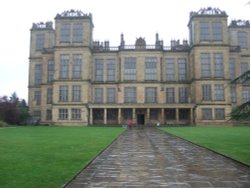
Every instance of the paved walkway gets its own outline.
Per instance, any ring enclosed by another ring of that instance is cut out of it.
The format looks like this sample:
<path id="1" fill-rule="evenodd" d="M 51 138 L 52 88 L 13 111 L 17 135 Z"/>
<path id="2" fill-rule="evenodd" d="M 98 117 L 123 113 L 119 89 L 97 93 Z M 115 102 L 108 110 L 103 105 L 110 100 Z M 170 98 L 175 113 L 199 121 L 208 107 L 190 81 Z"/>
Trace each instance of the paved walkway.
<path id="1" fill-rule="evenodd" d="M 99 156 L 71 182 L 66 186 L 71 188 L 90 187 L 165 187 L 177 188 L 213 187 L 222 188 L 229 187 L 236 188 L 240 187 L 245 188 L 250 188 L 250 168 L 207 150 L 199 147 L 183 140 L 165 133 L 155 128 L 148 128 L 146 129 L 137 129 L 129 130 L 124 133 L 108 148 Z"/>

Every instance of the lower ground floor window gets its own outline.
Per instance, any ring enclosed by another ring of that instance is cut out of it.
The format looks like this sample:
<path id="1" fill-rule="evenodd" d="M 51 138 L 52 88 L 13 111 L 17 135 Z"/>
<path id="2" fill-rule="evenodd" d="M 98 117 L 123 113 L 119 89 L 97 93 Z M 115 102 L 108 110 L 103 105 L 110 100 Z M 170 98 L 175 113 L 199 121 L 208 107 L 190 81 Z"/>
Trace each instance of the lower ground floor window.
<path id="1" fill-rule="evenodd" d="M 205 120 L 212 120 L 212 109 L 210 108 L 205 108 L 203 109 L 202 110 L 202 119 Z"/>
<path id="2" fill-rule="evenodd" d="M 48 109 L 46 112 L 46 120 L 52 120 L 52 110 Z"/>
<path id="3" fill-rule="evenodd" d="M 68 109 L 59 109 L 59 119 L 68 119 Z"/>
<path id="4" fill-rule="evenodd" d="M 77 108 L 73 108 L 72 110 L 71 108 L 71 118 L 74 119 L 81 119 L 81 109 Z"/>
<path id="5" fill-rule="evenodd" d="M 225 118 L 225 109 L 223 108 L 216 108 L 215 111 L 215 119 L 220 120 L 224 120 Z"/>

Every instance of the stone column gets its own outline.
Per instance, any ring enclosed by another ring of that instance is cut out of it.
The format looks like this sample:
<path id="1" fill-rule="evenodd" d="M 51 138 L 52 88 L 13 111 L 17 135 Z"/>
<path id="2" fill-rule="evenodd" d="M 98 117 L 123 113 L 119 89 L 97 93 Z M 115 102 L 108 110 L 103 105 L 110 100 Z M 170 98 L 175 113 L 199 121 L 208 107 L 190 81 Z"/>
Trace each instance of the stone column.
<path id="1" fill-rule="evenodd" d="M 180 109 L 176 108 L 176 123 L 179 124 L 179 110 Z"/>
<path id="2" fill-rule="evenodd" d="M 92 125 L 93 123 L 93 109 L 91 108 L 88 110 L 90 111 L 89 120 L 89 124 Z"/>
<path id="3" fill-rule="evenodd" d="M 136 109 L 134 107 L 132 110 L 132 120 L 134 124 L 136 121 Z"/>
<path id="4" fill-rule="evenodd" d="M 147 108 L 146 119 L 146 124 L 148 124 L 150 119 L 150 108 Z"/>
<path id="5" fill-rule="evenodd" d="M 160 123 L 163 124 L 165 124 L 165 119 L 164 108 L 162 108 L 161 111 L 161 119 Z"/>
<path id="6" fill-rule="evenodd" d="M 104 123 L 106 126 L 107 122 L 107 110 L 108 109 L 104 108 Z"/>
<path id="7" fill-rule="evenodd" d="M 119 108 L 118 111 L 118 124 L 119 124 L 123 123 L 121 121 L 121 108 Z"/>
<path id="8" fill-rule="evenodd" d="M 193 124 L 193 110 L 194 109 L 190 108 L 190 124 Z"/>

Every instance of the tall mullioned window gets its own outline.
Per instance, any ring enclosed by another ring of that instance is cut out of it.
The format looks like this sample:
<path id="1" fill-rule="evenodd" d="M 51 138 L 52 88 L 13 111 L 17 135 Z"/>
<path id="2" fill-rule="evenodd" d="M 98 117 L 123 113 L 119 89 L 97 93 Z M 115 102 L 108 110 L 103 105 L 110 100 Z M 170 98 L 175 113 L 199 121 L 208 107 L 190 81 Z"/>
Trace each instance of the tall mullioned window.
<path id="1" fill-rule="evenodd" d="M 128 57 L 124 59 L 124 80 L 128 81 L 129 80 L 136 80 L 136 58 L 132 57 Z"/>
<path id="2" fill-rule="evenodd" d="M 223 54 L 221 53 L 214 53 L 213 56 L 214 54 L 213 58 L 214 56 L 214 77 L 219 78 L 223 78 L 224 76 L 224 69 L 223 58 Z"/>
<path id="3" fill-rule="evenodd" d="M 220 120 L 224 120 L 225 118 L 225 109 L 223 108 L 215 108 L 215 119 Z"/>
<path id="4" fill-rule="evenodd" d="M 53 98 L 52 100 L 53 94 L 53 89 L 52 88 L 48 88 L 47 91 L 47 104 L 52 104 L 52 102 Z"/>
<path id="5" fill-rule="evenodd" d="M 222 84 L 216 84 L 214 87 L 214 93 L 215 91 L 214 96 L 215 94 L 214 99 L 214 100 L 221 101 L 225 100 L 224 99 L 224 85 Z"/>
<path id="6" fill-rule="evenodd" d="M 175 71 L 174 58 L 167 58 L 166 61 L 165 67 L 166 81 L 174 81 L 175 79 Z"/>
<path id="7" fill-rule="evenodd" d="M 106 68 L 107 66 L 107 72 L 106 70 L 107 74 L 107 81 L 115 81 L 116 75 L 116 66 L 115 59 L 109 59 L 107 60 L 107 64 Z"/>
<path id="8" fill-rule="evenodd" d="M 72 41 L 75 42 L 82 42 L 83 40 L 83 24 L 81 23 L 77 23 L 73 25 L 73 37 Z"/>
<path id="9" fill-rule="evenodd" d="M 205 120 L 212 120 L 212 109 L 210 108 L 205 108 L 203 109 L 202 110 L 202 119 Z"/>
<path id="10" fill-rule="evenodd" d="M 223 37 L 222 36 L 222 23 L 220 22 L 212 22 L 212 39 L 215 41 L 222 41 Z"/>
<path id="11" fill-rule="evenodd" d="M 157 103 L 157 88 L 155 87 L 147 87 L 149 88 L 145 88 L 145 102 L 148 103 Z"/>
<path id="12" fill-rule="evenodd" d="M 35 76 L 34 74 L 35 78 L 35 85 L 41 84 L 42 82 L 43 69 L 43 65 L 41 64 L 36 64 L 35 67 Z"/>
<path id="13" fill-rule="evenodd" d="M 59 119 L 65 120 L 68 119 L 68 109 L 66 109 L 62 108 L 64 109 L 59 109 Z"/>
<path id="14" fill-rule="evenodd" d="M 75 102 L 80 102 L 81 100 L 81 86 L 79 85 L 73 85 L 72 88 L 72 101 Z"/>
<path id="15" fill-rule="evenodd" d="M 107 88 L 107 103 L 115 103 L 116 101 L 116 89 L 114 88 Z"/>
<path id="16" fill-rule="evenodd" d="M 206 41 L 210 40 L 209 27 L 209 22 L 201 22 L 200 25 L 200 40 L 202 41 Z"/>
<path id="17" fill-rule="evenodd" d="M 103 99 L 104 95 L 103 97 L 103 88 L 95 88 L 94 93 L 95 91 L 94 96 L 94 102 L 97 103 L 103 103 L 104 102 Z"/>
<path id="18" fill-rule="evenodd" d="M 241 62 L 241 74 L 246 73 L 244 72 L 248 71 L 248 63 L 246 62 Z"/>
<path id="19" fill-rule="evenodd" d="M 238 30 L 237 37 L 238 41 L 238 45 L 243 49 L 248 49 L 248 36 L 247 32 L 239 31 Z"/>
<path id="20" fill-rule="evenodd" d="M 179 58 L 178 61 L 178 79 L 181 80 L 187 80 L 187 62 L 185 58 Z"/>
<path id="21" fill-rule="evenodd" d="M 49 60 L 48 63 L 47 71 L 48 69 L 47 79 L 49 83 L 53 81 L 54 79 L 54 61 L 53 60 Z"/>
<path id="22" fill-rule="evenodd" d="M 175 103 L 175 88 L 166 88 L 166 103 L 171 103 L 169 104 L 174 103 Z"/>
<path id="23" fill-rule="evenodd" d="M 60 60 L 60 77 L 61 79 L 65 79 L 69 77 L 69 55 L 61 55 Z"/>
<path id="24" fill-rule="evenodd" d="M 81 119 L 81 109 L 79 108 L 72 108 L 71 111 L 71 119 Z"/>
<path id="25" fill-rule="evenodd" d="M 230 79 L 232 80 L 236 78 L 236 68 L 235 63 L 236 65 L 235 60 L 236 62 L 235 58 L 230 58 L 229 61 L 229 69 Z"/>
<path id="26" fill-rule="evenodd" d="M 179 103 L 187 103 L 188 101 L 188 88 L 186 87 L 182 87 L 180 88 L 179 89 Z"/>
<path id="27" fill-rule="evenodd" d="M 125 87 L 124 91 L 125 89 L 124 96 L 125 94 L 124 101 L 126 103 L 136 103 L 136 87 Z"/>
<path id="28" fill-rule="evenodd" d="M 201 77 L 204 78 L 210 78 L 211 76 L 211 65 L 210 54 L 208 53 L 201 53 Z"/>
<path id="29" fill-rule="evenodd" d="M 104 72 L 103 74 L 104 70 L 104 60 L 102 59 L 96 59 L 95 62 L 95 80 L 98 81 L 104 81 Z"/>
<path id="30" fill-rule="evenodd" d="M 70 42 L 70 35 L 71 25 L 66 23 L 64 24 L 62 24 L 60 30 L 60 41 L 63 42 Z"/>
<path id="31" fill-rule="evenodd" d="M 67 102 L 68 100 L 68 86 L 62 85 L 64 86 L 60 86 L 59 89 L 59 101 L 62 102 Z"/>
<path id="32" fill-rule="evenodd" d="M 82 78 L 82 55 L 78 54 L 74 54 L 73 57 L 72 72 L 72 78 L 77 79 Z"/>
<path id="33" fill-rule="evenodd" d="M 145 80 L 157 80 L 157 58 L 155 57 L 146 57 L 145 60 Z"/>
<path id="34" fill-rule="evenodd" d="M 42 50 L 44 48 L 45 38 L 45 34 L 43 33 L 40 33 L 36 34 L 36 50 Z"/>
<path id="35" fill-rule="evenodd" d="M 36 100 L 36 105 L 40 105 L 41 103 L 41 91 L 35 91 L 34 96 L 35 102 Z"/>
<path id="36" fill-rule="evenodd" d="M 211 101 L 212 99 L 212 94 L 211 85 L 207 84 L 203 84 L 205 85 L 202 85 L 202 100 L 207 101 Z"/>

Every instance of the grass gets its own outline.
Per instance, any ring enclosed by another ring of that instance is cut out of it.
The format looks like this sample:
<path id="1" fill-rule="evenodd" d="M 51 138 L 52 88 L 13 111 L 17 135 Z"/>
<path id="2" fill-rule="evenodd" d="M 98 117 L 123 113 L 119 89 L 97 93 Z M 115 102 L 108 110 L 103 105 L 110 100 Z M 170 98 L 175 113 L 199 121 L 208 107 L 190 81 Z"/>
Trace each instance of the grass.
<path id="1" fill-rule="evenodd" d="M 243 163 L 250 165 L 250 127 L 185 127 L 181 128 L 160 128 L 165 131 L 183 138 L 197 144 L 213 150 L 217 152 L 230 157 Z"/>
<path id="2" fill-rule="evenodd" d="M 0 187 L 3 188 L 26 187 L 35 188 L 39 188 L 43 187 L 50 188 L 60 187 L 74 176 L 79 171 L 85 166 L 100 152 L 116 138 L 124 129 L 120 128 L 76 127 L 17 127 L 13 128 L 0 128 Z"/>

